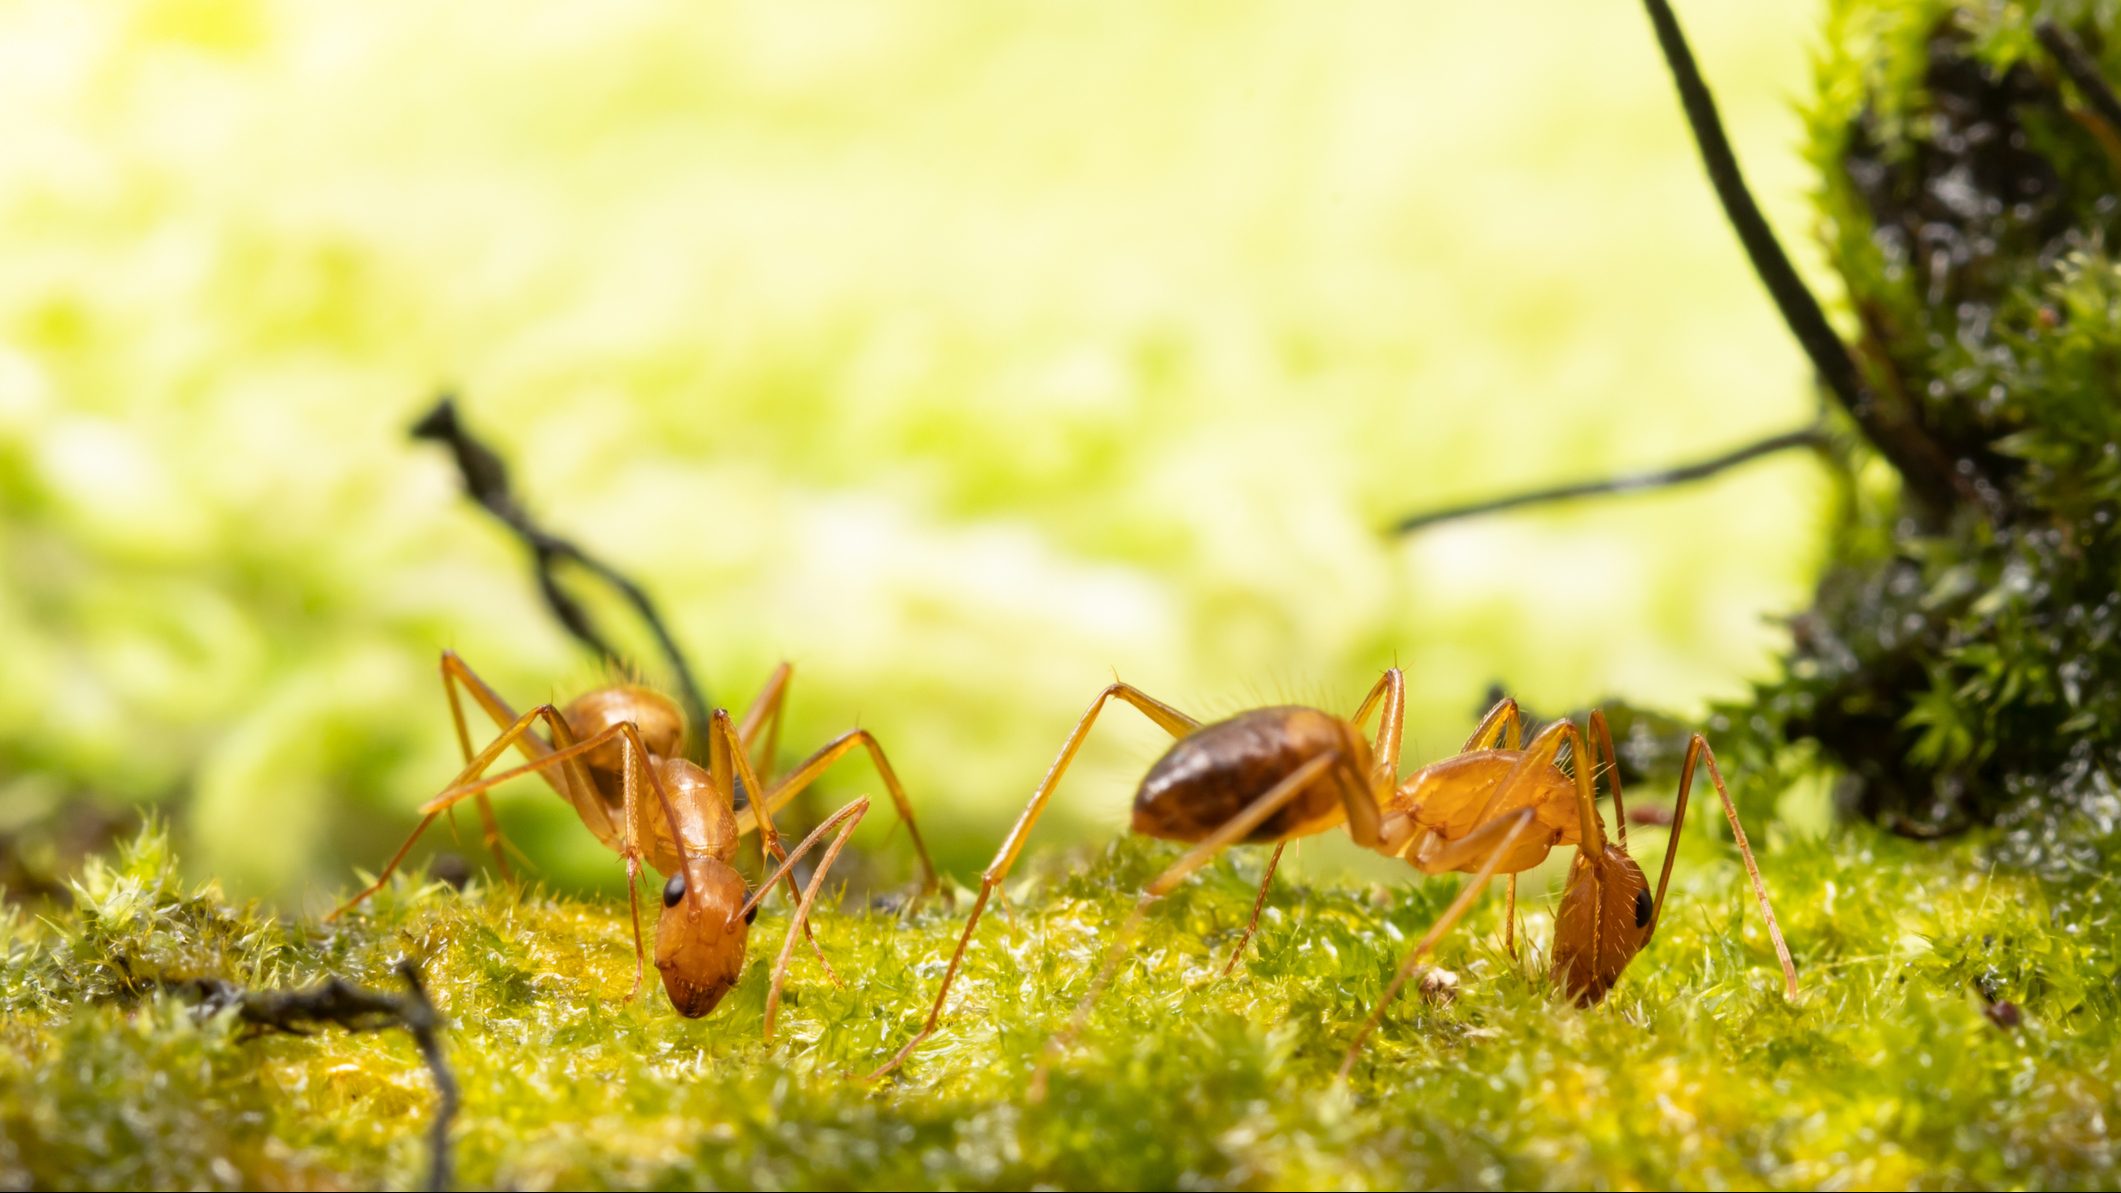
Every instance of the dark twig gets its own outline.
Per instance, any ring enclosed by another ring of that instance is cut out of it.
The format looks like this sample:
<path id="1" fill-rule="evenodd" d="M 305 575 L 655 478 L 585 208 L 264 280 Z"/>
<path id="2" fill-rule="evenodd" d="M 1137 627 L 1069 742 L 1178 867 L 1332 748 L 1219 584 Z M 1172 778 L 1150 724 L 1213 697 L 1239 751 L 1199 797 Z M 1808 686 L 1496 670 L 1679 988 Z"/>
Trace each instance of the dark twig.
<path id="1" fill-rule="evenodd" d="M 1979 491 L 1954 468 L 1948 454 L 1903 411 L 1880 402 L 1866 384 L 1856 360 L 1832 328 L 1818 302 L 1791 263 L 1748 188 L 1708 88 L 1667 0 L 1644 1 L 1712 185 L 1754 268 L 1796 339 L 1833 395 L 1869 439 L 1922 498 L 1940 510 L 1962 501 L 1987 505 Z"/>
<path id="2" fill-rule="evenodd" d="M 1794 448 L 1808 448 L 1823 452 L 1829 449 L 1829 440 L 1823 428 L 1815 424 L 1756 441 L 1713 457 L 1678 466 L 1512 494 L 1508 496 L 1437 509 L 1405 517 L 1393 526 L 1393 533 L 1406 534 L 1448 522 L 1498 513 L 1530 506 L 1575 500 L 1588 497 L 1643 492 L 1702 480 L 1767 455 Z"/>
<path id="3" fill-rule="evenodd" d="M 2114 135 L 2121 136 L 2121 101 L 2101 74 L 2098 63 L 2075 37 L 2049 20 L 2041 20 L 2035 25 L 2036 36 L 2076 87 L 2097 116 Z"/>
<path id="4" fill-rule="evenodd" d="M 289 991 L 252 991 L 219 979 L 197 979 L 177 985 L 198 994 L 200 1012 L 209 1016 L 232 1008 L 243 1022 L 263 1030 L 306 1035 L 311 1025 L 330 1024 L 355 1033 L 401 1027 L 409 1032 L 430 1074 L 437 1093 L 437 1109 L 430 1131 L 431 1160 L 427 1187 L 446 1191 L 452 1184 L 452 1160 L 449 1133 L 459 1105 L 459 1091 L 439 1042 L 440 1017 L 427 996 L 415 964 L 402 960 L 396 968 L 408 987 L 407 994 L 393 995 L 360 987 L 335 976 L 311 987 Z"/>
<path id="5" fill-rule="evenodd" d="M 432 410 L 412 427 L 413 437 L 440 442 L 451 450 L 469 495 L 531 548 L 539 588 L 557 620 L 576 638 L 611 663 L 623 661 L 607 637 L 596 628 L 586 609 L 560 585 L 554 565 L 565 560 L 588 570 L 622 594 L 647 625 L 674 674 L 690 724 L 701 727 L 710 723 L 709 705 L 681 651 L 648 595 L 635 582 L 572 542 L 540 527 L 515 497 L 509 485 L 506 466 L 496 453 L 473 436 L 459 421 L 452 396 L 443 395 Z"/>

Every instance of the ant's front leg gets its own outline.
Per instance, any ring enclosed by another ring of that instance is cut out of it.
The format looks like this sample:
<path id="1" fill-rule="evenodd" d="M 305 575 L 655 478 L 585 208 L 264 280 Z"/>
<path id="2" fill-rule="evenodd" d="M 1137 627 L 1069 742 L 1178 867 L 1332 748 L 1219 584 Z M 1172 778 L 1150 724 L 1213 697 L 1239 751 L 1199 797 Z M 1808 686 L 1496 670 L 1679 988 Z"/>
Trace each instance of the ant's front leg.
<path id="1" fill-rule="evenodd" d="M 811 911 L 827 874 L 869 807 L 868 797 L 858 797 L 826 819 L 781 860 L 779 867 L 761 883 L 741 911 L 747 915 L 768 895 L 783 876 L 788 876 L 793 891 L 792 868 L 795 862 L 818 843 L 827 833 L 838 830 L 798 899 L 794 917 L 775 963 L 764 1013 L 763 1037 L 770 1041 L 773 1036 L 776 1015 L 796 939 L 799 933 L 807 935 Z"/>

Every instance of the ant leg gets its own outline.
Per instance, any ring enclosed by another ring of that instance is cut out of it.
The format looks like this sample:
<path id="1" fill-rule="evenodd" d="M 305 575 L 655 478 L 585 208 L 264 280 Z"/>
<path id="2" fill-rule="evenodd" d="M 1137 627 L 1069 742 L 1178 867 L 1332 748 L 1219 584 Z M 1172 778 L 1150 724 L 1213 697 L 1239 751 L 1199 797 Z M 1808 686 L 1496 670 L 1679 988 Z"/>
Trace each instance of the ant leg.
<path id="1" fill-rule="evenodd" d="M 865 795 L 850 802 L 825 820 L 782 860 L 776 872 L 760 885 L 739 914 L 748 913 L 760 903 L 784 874 L 791 878 L 793 863 L 838 825 L 838 831 L 814 871 L 807 887 L 800 893 L 794 918 L 776 962 L 765 1007 L 763 1035 L 766 1040 L 772 1040 L 777 1010 L 798 932 L 807 930 L 810 913 L 826 875 L 870 805 Z"/>
<path id="2" fill-rule="evenodd" d="M 662 782 L 648 762 L 650 756 L 633 722 L 620 722 L 579 741 L 570 742 L 525 765 L 492 775 L 481 774 L 537 717 L 545 717 L 564 741 L 565 723 L 548 704 L 528 713 L 483 752 L 458 783 L 422 806 L 422 829 L 439 813 L 521 775 L 544 772 L 549 768 L 580 764 L 577 760 L 615 740 L 622 742 L 622 810 L 619 825 L 613 826 L 600 801 L 576 806 L 584 823 L 602 843 L 615 849 L 628 865 L 630 893 L 637 879 L 643 811 L 638 791 L 643 776 L 661 811 L 681 864 L 687 867 L 687 889 L 704 889 L 700 877 L 692 873 L 678 826 L 682 823 Z M 634 990 L 637 994 L 646 967 L 638 923 L 637 894 L 631 894 L 638 967 Z"/>
<path id="3" fill-rule="evenodd" d="M 466 765 L 445 795 L 479 776 L 512 745 L 532 736 L 531 727 L 541 718 L 561 734 L 566 733 L 564 721 L 550 704 L 542 705 L 519 717 Z M 439 814 L 465 798 L 481 795 L 491 787 L 525 772 L 527 768 L 517 768 L 456 799 L 441 799 L 422 806 L 422 819 L 374 882 L 325 917 L 328 923 L 383 888 L 414 844 Z M 599 804 L 596 812 L 605 825 L 604 831 L 583 811 L 584 822 L 602 838 L 610 829 Z M 541 761 L 532 767 L 547 765 Z"/>
<path id="4" fill-rule="evenodd" d="M 764 791 L 743 746 L 740 730 L 734 726 L 727 711 L 717 709 L 712 715 L 710 730 L 710 776 L 718 791 L 729 792 L 738 784 L 755 793 Z M 789 858 L 771 816 L 772 811 L 763 797 L 757 797 L 744 811 L 755 817 L 763 808 L 765 818 L 759 823 L 761 847 L 761 872 L 766 871 L 768 856 L 784 862 Z M 836 987 L 843 984 L 824 954 L 806 919 L 802 926 L 804 935 L 828 977 Z M 800 899 L 800 891 L 792 872 L 785 877 L 791 897 Z M 731 833 L 741 837 L 740 822 L 732 814 Z"/>
<path id="5" fill-rule="evenodd" d="M 1551 724 L 1534 737 L 1510 771 L 1488 793 L 1488 797 L 1471 820 L 1472 833 L 1453 842 L 1428 830 L 1401 854 L 1424 873 L 1435 874 L 1470 866 L 1480 853 L 1463 848 L 1483 828 L 1532 803 L 1537 788 L 1566 745 L 1577 762 L 1582 820 L 1581 834 L 1595 852 L 1603 851 L 1604 835 L 1589 800 L 1589 766 L 1585 763 L 1580 734 L 1572 723 L 1564 719 Z M 1456 817 L 1481 790 L 1435 785 L 1423 794 L 1437 820 Z M 1543 860 L 1549 847 L 1542 839 L 1537 856 L 1510 866 L 1512 873 Z M 1402 787 L 1401 796 L 1411 794 Z"/>
<path id="6" fill-rule="evenodd" d="M 1501 698 L 1480 720 L 1459 752 L 1464 753 L 1492 749 L 1519 750 L 1525 720 L 1515 699 L 1506 696 Z M 1388 833 L 1382 848 L 1388 855 L 1418 857 L 1434 836 L 1433 830 L 1426 830 L 1409 818 L 1403 816 L 1398 818 L 1404 822 Z M 1514 957 L 1514 917 L 1506 923 L 1506 943 Z M 1511 877 L 1511 893 L 1514 901 L 1515 873 Z M 1495 806 L 1492 800 L 1489 808 L 1482 811 L 1482 818 Z"/>
<path id="7" fill-rule="evenodd" d="M 1508 955 L 1514 962 L 1517 958 L 1515 943 L 1515 936 L 1518 874 L 1512 873 L 1507 877 L 1506 896 L 1506 921 L 1505 944 Z"/>
<path id="8" fill-rule="evenodd" d="M 1519 749 L 1525 720 L 1515 699 L 1505 696 L 1484 715 L 1461 749 L 1462 753 L 1483 749 L 1502 748 L 1513 750 Z"/>
<path id="9" fill-rule="evenodd" d="M 773 779 L 773 765 L 777 752 L 787 689 L 792 679 L 792 665 L 783 661 L 774 670 L 738 723 L 737 734 L 750 757 L 753 769 L 769 784 Z M 746 803 L 754 794 L 746 791 Z"/>
<path id="10" fill-rule="evenodd" d="M 769 818 L 813 782 L 836 761 L 859 746 L 866 750 L 911 838 L 923 872 L 920 894 L 932 892 L 939 886 L 939 880 L 916 820 L 910 801 L 879 743 L 867 730 L 855 729 L 842 734 L 811 755 L 762 797 L 738 814 L 739 833 L 750 830 L 758 824 L 759 808 Z"/>
<path id="11" fill-rule="evenodd" d="M 1774 914 L 1762 879 L 1735 807 L 1706 738 L 1697 732 L 1690 740 L 1681 773 L 1681 779 L 1665 856 L 1643 941 L 1644 945 L 1653 937 L 1661 917 L 1661 911 L 1676 855 L 1696 766 L 1703 761 L 1724 809 L 1780 962 L 1785 979 L 1786 996 L 1793 999 L 1799 995 L 1799 985 L 1793 961 Z"/>
<path id="12" fill-rule="evenodd" d="M 1488 852 L 1486 862 L 1462 888 L 1459 894 L 1411 951 L 1351 1044 L 1338 1076 L 1341 1081 L 1346 1079 L 1368 1035 L 1379 1025 L 1387 1009 L 1417 968 L 1417 963 L 1465 914 L 1520 834 L 1533 821 L 1533 809 L 1526 808 L 1505 819 L 1491 822 L 1467 837 L 1461 844 L 1472 844 L 1478 839 L 1482 844 L 1499 834 L 1500 838 Z"/>
<path id="13" fill-rule="evenodd" d="M 462 699 L 466 690 L 501 730 L 517 720 L 516 712 L 452 650 L 443 650 L 440 659 L 440 673 L 463 761 L 468 765 L 474 756 Z M 486 844 L 504 878 L 514 879 L 505 854 L 508 848 L 489 798 L 482 794 L 476 802 Z M 533 734 L 521 739 L 525 759 L 535 759 L 546 744 Z"/>
<path id="14" fill-rule="evenodd" d="M 645 980 L 645 951 L 640 926 L 638 888 L 640 862 L 637 856 L 628 856 L 626 860 L 630 920 L 633 938 L 636 948 L 636 975 L 632 986 L 624 1001 L 631 1002 L 638 994 Z"/>
<path id="15" fill-rule="evenodd" d="M 1274 875 L 1288 843 L 1286 840 L 1278 843 L 1268 862 L 1250 920 L 1240 940 L 1233 950 L 1222 974 L 1225 978 L 1231 974 L 1257 929 Z"/>
<path id="16" fill-rule="evenodd" d="M 1059 753 L 981 877 L 980 889 L 923 1027 L 890 1060 L 867 1077 L 876 1081 L 900 1065 L 915 1049 L 936 1031 L 950 988 L 959 971 L 978 922 L 996 887 L 1004 880 L 1024 846 L 1028 833 L 1044 810 L 1065 771 L 1076 756 L 1101 710 L 1114 696 L 1133 706 L 1176 738 L 1182 738 L 1200 726 L 1195 719 L 1125 683 L 1115 681 L 1099 694 L 1064 742 Z"/>
<path id="17" fill-rule="evenodd" d="M 1513 768 L 1493 790 L 1474 822 L 1482 824 L 1499 813 L 1511 810 L 1513 797 L 1534 785 L 1547 769 L 1555 765 L 1564 746 L 1568 747 L 1579 790 L 1588 795 L 1590 770 L 1580 733 L 1571 721 L 1565 719 L 1556 722 L 1534 736 Z M 1584 840 L 1595 839 L 1602 850 L 1603 832 L 1594 810 L 1586 801 L 1582 807 Z"/>
<path id="18" fill-rule="evenodd" d="M 1585 734 L 1586 748 L 1594 784 L 1600 770 L 1604 772 L 1613 810 L 1617 843 L 1622 852 L 1627 849 L 1627 823 L 1619 764 L 1608 723 L 1602 709 L 1594 709 L 1589 715 Z"/>
<path id="19" fill-rule="evenodd" d="M 1051 1038 L 1029 1088 L 1030 1099 L 1035 1102 L 1043 1098 L 1046 1072 L 1051 1062 L 1082 1030 L 1097 1000 L 1116 974 L 1124 950 L 1155 904 L 1230 845 L 1244 841 L 1257 827 L 1303 792 L 1341 760 L 1335 754 L 1318 755 L 1291 771 L 1236 816 L 1222 824 L 1148 884 L 1131 914 L 1109 941 L 1098 972 L 1077 1007 L 1068 1026 Z"/>
<path id="20" fill-rule="evenodd" d="M 1387 669 L 1349 719 L 1359 727 L 1372 710 L 1381 706 L 1380 722 L 1373 750 L 1373 785 L 1383 791 L 1397 785 L 1400 765 L 1404 715 L 1404 678 L 1401 669 L 1395 666 Z"/>
<path id="21" fill-rule="evenodd" d="M 631 925 L 636 951 L 636 974 L 624 1001 L 630 1003 L 639 993 L 645 981 L 645 951 L 640 926 L 638 890 L 643 853 L 641 844 L 645 834 L 652 831 L 652 823 L 645 818 L 657 807 L 663 812 L 668 835 L 681 867 L 685 868 L 687 892 L 701 890 L 698 876 L 691 873 L 690 856 L 678 827 L 681 822 L 666 787 L 650 762 L 650 756 L 634 722 L 619 722 L 568 749 L 587 749 L 617 737 L 621 744 L 622 768 L 622 835 L 617 849 L 626 866 Z M 644 805 L 639 794 L 643 779 L 655 798 L 654 805 Z"/>

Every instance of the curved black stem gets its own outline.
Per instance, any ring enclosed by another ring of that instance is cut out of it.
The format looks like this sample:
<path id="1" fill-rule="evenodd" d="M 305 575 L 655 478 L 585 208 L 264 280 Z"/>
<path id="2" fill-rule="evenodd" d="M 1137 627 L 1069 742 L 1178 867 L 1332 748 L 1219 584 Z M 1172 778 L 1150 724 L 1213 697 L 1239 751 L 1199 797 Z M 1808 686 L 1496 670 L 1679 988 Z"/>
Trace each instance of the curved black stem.
<path id="1" fill-rule="evenodd" d="M 1830 442 L 1824 428 L 1816 423 L 1769 437 L 1708 458 L 1682 465 L 1557 486 L 1423 512 L 1400 519 L 1392 528 L 1394 534 L 1407 534 L 1448 522 L 1488 515 L 1532 506 L 1600 496 L 1648 491 L 1702 480 L 1770 454 L 1794 448 L 1807 448 L 1825 452 Z"/>
<path id="2" fill-rule="evenodd" d="M 2116 135 L 2121 135 L 2121 101 L 2101 73 L 2097 62 L 2077 39 L 2051 21 L 2043 19 L 2035 25 L 2036 36 L 2076 87 L 2101 121 Z"/>
<path id="3" fill-rule="evenodd" d="M 242 1022 L 261 1031 L 305 1035 L 312 1024 L 332 1024 L 354 1033 L 400 1027 L 410 1033 L 435 1086 L 438 1104 L 430 1130 L 430 1163 L 427 1188 L 447 1191 L 454 1181 L 450 1132 L 460 1104 L 459 1088 L 440 1043 L 442 1018 L 428 997 L 416 965 L 407 958 L 395 967 L 409 990 L 406 995 L 393 995 L 360 987 L 335 976 L 303 989 L 255 991 L 221 979 L 201 978 L 172 984 L 199 998 L 198 1015 L 210 1016 L 232 1008 Z"/>
<path id="4" fill-rule="evenodd" d="M 1922 499 L 1940 510 L 1961 502 L 1988 504 L 1954 466 L 1949 456 L 1905 411 L 1878 401 L 1866 383 L 1857 361 L 1829 323 L 1820 304 L 1794 268 L 1748 188 L 1709 91 L 1668 0 L 1644 0 L 1703 162 L 1720 202 L 1754 268 L 1788 326 L 1831 393 L 1863 433 Z"/>
<path id="5" fill-rule="evenodd" d="M 469 496 L 505 525 L 531 549 L 538 586 L 554 616 L 569 633 L 614 665 L 624 661 L 584 608 L 560 583 L 554 566 L 562 560 L 583 567 L 619 592 L 635 609 L 652 634 L 672 671 L 690 724 L 700 727 L 701 734 L 711 722 L 710 707 L 681 651 L 649 596 L 632 580 L 571 541 L 541 528 L 513 495 L 502 458 L 463 427 L 451 396 L 446 394 L 412 427 L 413 438 L 437 441 L 450 448 Z"/>

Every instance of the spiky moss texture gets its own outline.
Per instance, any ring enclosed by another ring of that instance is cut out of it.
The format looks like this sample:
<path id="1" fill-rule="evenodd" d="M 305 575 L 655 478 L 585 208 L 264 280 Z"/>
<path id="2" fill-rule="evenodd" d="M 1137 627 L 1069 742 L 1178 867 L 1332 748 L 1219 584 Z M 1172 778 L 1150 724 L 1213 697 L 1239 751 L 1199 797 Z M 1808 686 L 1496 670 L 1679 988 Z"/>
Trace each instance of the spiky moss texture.
<path id="1" fill-rule="evenodd" d="M 1776 727 L 1776 739 L 1815 740 L 1847 774 L 1844 807 L 1909 832 L 1950 832 L 1998 820 L 2027 829 L 2016 860 L 2037 865 L 2076 865 L 2061 842 L 2121 824 L 2121 789 L 2111 772 L 2121 736 L 2121 405 L 2114 401 L 2115 361 L 2121 361 L 2120 130 L 2106 129 L 2036 35 L 2043 19 L 2084 44 L 2107 80 L 2121 78 L 2121 9 L 2085 0 L 2032 4 L 1843 0 L 1832 7 L 1810 126 L 1828 253 L 1841 278 L 1879 408 L 1900 411 L 1892 440 L 1921 443 L 1937 467 L 1894 477 L 1874 460 L 1862 467 L 1813 608 L 1798 619 L 1790 665 L 1735 722 Z"/>
<path id="2" fill-rule="evenodd" d="M 2118 1174 L 2109 1125 L 2121 1105 L 2114 1033 L 2116 923 L 2107 882 L 2060 889 L 1975 865 L 1967 847 L 1931 848 L 1861 832 L 1770 853 L 1767 869 L 1806 987 L 1787 1003 L 1733 855 L 1697 839 L 1682 863 L 1661 933 L 1604 1006 L 1583 1012 L 1560 1000 L 1534 957 L 1513 964 L 1498 945 L 1499 899 L 1480 907 L 1440 953 L 1462 981 L 1456 1001 L 1401 1000 L 1344 1087 L 1333 1080 L 1345 1046 L 1409 944 L 1446 902 L 1456 883 L 1279 889 L 1246 964 L 1227 980 L 1217 974 L 1250 909 L 1257 855 L 1220 863 L 1166 900 L 1039 1105 L 1025 1099 L 1026 1078 L 1142 881 L 1169 860 L 1171 847 L 1127 840 L 1092 858 L 1047 856 L 981 928 L 944 1030 L 892 1080 L 856 1081 L 914 1030 L 962 917 L 934 903 L 906 915 L 834 906 L 820 916 L 820 940 L 847 984 L 837 989 L 799 953 L 775 1042 L 760 1041 L 766 965 L 788 922 L 775 904 L 758 920 L 746 977 L 712 1018 L 680 1020 L 654 991 L 624 1002 L 633 962 L 623 903 L 583 903 L 518 888 L 397 884 L 342 924 L 284 921 L 177 882 L 164 839 L 151 832 L 78 878 L 73 910 L 10 922 L 0 1045 L 0 1185 L 46 1187 L 403 1187 L 420 1179 L 435 1096 L 404 1033 L 250 1037 L 227 1016 L 202 1022 L 164 982 L 201 975 L 278 988 L 337 974 L 383 988 L 401 955 L 417 959 L 448 1022 L 446 1052 L 465 1093 L 453 1143 L 464 1183 L 492 1187 L 1352 1187 L 2104 1187 Z M 1528 933 L 1543 950 L 1550 917 L 1533 898 Z M 2015 1029 L 1991 1020 L 1989 998 L 2021 1009 Z"/>

